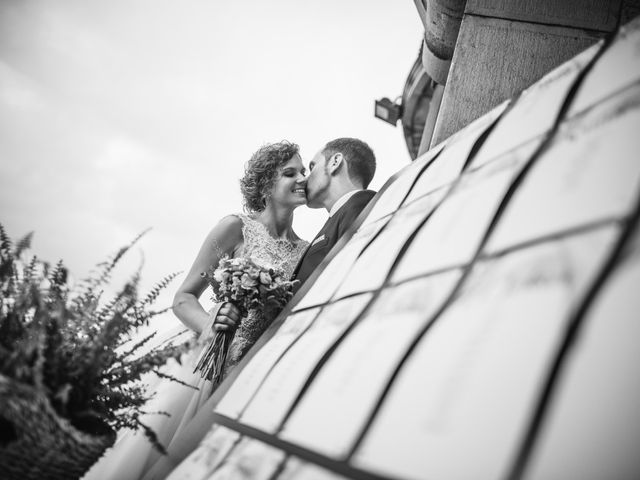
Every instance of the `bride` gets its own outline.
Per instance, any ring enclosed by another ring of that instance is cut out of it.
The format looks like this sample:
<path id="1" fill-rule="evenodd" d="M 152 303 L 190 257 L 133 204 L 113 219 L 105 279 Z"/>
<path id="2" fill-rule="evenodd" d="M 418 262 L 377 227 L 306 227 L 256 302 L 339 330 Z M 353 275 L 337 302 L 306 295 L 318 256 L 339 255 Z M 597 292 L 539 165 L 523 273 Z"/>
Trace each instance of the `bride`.
<path id="1" fill-rule="evenodd" d="M 284 274 L 284 278 L 290 278 L 299 259 L 308 245 L 296 235 L 292 228 L 293 210 L 299 206 L 306 204 L 305 171 L 296 145 L 285 141 L 280 143 L 264 146 L 255 153 L 246 165 L 244 177 L 240 181 L 245 209 L 251 215 L 231 215 L 222 219 L 208 235 L 183 283 L 175 295 L 173 310 L 177 317 L 188 327 L 197 332 L 210 332 L 212 325 L 217 330 L 234 329 L 239 320 L 239 311 L 231 304 L 224 304 L 214 314 L 206 312 L 198 300 L 208 285 L 201 273 L 217 266 L 220 258 L 226 256 L 233 258 L 241 256 L 248 257 L 260 266 L 272 268 Z M 257 321 L 258 312 L 254 310 L 242 324 L 233 341 L 227 363 L 236 364 L 246 351 L 257 339 L 250 323 Z"/>
<path id="2" fill-rule="evenodd" d="M 228 303 L 216 305 L 210 312 L 205 311 L 199 300 L 209 284 L 200 274 L 216 268 L 221 257 L 247 257 L 260 266 L 276 270 L 289 278 L 308 244 L 297 236 L 292 227 L 294 208 L 306 204 L 305 185 L 305 172 L 297 145 L 286 141 L 273 144 L 267 144 L 254 153 L 245 166 L 245 173 L 240 182 L 246 214 L 234 214 L 223 218 L 208 234 L 189 271 L 174 297 L 173 311 L 183 324 L 200 336 L 199 344 L 212 337 L 214 330 L 228 330 L 240 325 L 230 347 L 226 371 L 240 360 L 261 334 L 256 325 L 265 328 L 259 311 L 254 310 L 240 323 L 239 309 Z M 146 407 L 146 411 L 163 411 L 169 413 L 169 417 L 158 415 L 143 419 L 155 432 L 163 445 L 167 445 L 196 414 L 212 393 L 214 387 L 211 381 L 201 378 L 200 372 L 192 373 L 194 362 L 200 352 L 194 351 L 178 370 L 167 372 L 192 386 L 197 384 L 198 389 L 194 390 L 174 382 L 161 381 L 152 400 Z M 142 434 L 126 433 L 86 475 L 83 479 L 138 479 L 159 459 L 159 455 Z"/>

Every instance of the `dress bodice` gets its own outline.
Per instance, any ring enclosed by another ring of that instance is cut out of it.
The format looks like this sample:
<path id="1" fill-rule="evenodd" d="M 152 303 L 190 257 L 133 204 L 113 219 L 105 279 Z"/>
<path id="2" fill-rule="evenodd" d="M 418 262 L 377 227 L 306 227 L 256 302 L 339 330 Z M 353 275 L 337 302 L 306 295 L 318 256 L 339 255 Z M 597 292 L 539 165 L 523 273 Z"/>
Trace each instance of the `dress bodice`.
<path id="1" fill-rule="evenodd" d="M 251 260 L 260 266 L 266 268 L 271 268 L 282 273 L 286 279 L 290 279 L 297 263 L 308 246 L 308 242 L 301 240 L 297 242 L 272 237 L 265 226 L 261 223 L 247 215 L 237 214 L 243 224 L 242 230 L 244 242 L 240 255 Z M 248 312 L 247 317 L 242 319 L 240 325 L 236 331 L 227 356 L 225 372 L 239 362 L 248 350 L 268 327 L 273 319 L 266 317 L 260 309 L 253 309 Z"/>
<path id="2" fill-rule="evenodd" d="M 258 221 L 245 214 L 236 214 L 243 222 L 242 230 L 244 241 L 241 255 L 250 259 L 260 266 L 273 269 L 283 273 L 284 277 L 288 279 L 290 278 L 297 263 L 307 247 L 309 242 L 301 240 L 297 242 L 293 242 L 286 239 L 280 239 L 272 237 L 265 226 Z"/>

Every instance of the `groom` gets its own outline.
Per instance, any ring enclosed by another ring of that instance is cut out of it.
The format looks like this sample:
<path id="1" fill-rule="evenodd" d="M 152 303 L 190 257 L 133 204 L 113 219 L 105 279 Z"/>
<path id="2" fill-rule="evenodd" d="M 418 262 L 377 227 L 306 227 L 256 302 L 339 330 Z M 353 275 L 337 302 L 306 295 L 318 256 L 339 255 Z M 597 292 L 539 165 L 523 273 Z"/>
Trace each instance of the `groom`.
<path id="1" fill-rule="evenodd" d="M 309 171 L 306 184 L 307 206 L 311 208 L 325 208 L 329 214 L 329 219 L 317 234 L 294 270 L 292 278 L 299 280 L 296 289 L 304 283 L 358 216 L 376 192 L 366 189 L 374 175 L 376 167 L 375 155 L 370 147 L 363 141 L 353 138 L 338 138 L 327 143 L 321 151 L 316 154 L 309 164 Z"/>

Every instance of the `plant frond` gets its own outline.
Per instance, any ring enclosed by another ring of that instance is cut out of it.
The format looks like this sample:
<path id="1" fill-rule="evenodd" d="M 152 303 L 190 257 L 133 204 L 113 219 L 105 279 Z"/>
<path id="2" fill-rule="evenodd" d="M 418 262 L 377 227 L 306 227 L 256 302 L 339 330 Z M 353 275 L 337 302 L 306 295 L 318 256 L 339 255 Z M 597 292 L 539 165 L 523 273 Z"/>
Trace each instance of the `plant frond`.
<path id="1" fill-rule="evenodd" d="M 142 429 L 145 435 L 149 441 L 153 446 L 155 448 L 163 455 L 167 455 L 167 451 L 165 447 L 160 443 L 156 434 L 153 430 L 145 424 L 138 420 L 137 419 L 137 424 L 140 429 Z"/>
<path id="2" fill-rule="evenodd" d="M 11 251 L 12 242 L 8 235 L 7 234 L 5 229 L 1 222 L 0 225 L 0 253 L 3 255 L 7 254 L 6 253 Z"/>
<path id="3" fill-rule="evenodd" d="M 152 430 L 140 420 L 143 406 L 154 396 L 148 393 L 143 381 L 150 372 L 194 388 L 159 369 L 171 358 L 178 360 L 192 346 L 189 342 L 178 344 L 164 342 L 161 346 L 144 353 L 143 349 L 156 334 L 152 332 L 134 343 L 127 343 L 139 326 L 167 310 L 152 311 L 149 306 L 177 274 L 172 274 L 164 278 L 139 301 L 142 264 L 109 302 L 102 302 L 104 286 L 110 279 L 111 272 L 120 259 L 146 232 L 142 233 L 107 261 L 99 265 L 99 270 L 77 285 L 69 285 L 69 272 L 61 260 L 53 266 L 34 256 L 26 260 L 23 254 L 30 246 L 32 233 L 13 244 L 0 223 L 0 374 L 31 386 L 47 394 L 53 408 L 62 416 L 73 422 L 81 422 L 93 413 L 113 428 L 125 427 L 142 430 L 156 448 L 163 450 Z"/>
<path id="4" fill-rule="evenodd" d="M 24 251 L 31 248 L 31 243 L 33 238 L 34 232 L 29 232 L 23 237 L 17 241 L 15 245 L 14 252 L 15 257 L 19 257 Z"/>
<path id="5" fill-rule="evenodd" d="M 146 295 L 141 302 L 140 305 L 149 305 L 153 303 L 164 289 L 179 275 L 183 272 L 175 272 L 164 277 L 160 282 L 156 283 L 152 289 Z"/>
<path id="6" fill-rule="evenodd" d="M 86 293 L 91 292 L 110 281 L 112 272 L 123 257 L 144 235 L 150 231 L 149 227 L 139 234 L 128 244 L 119 249 L 104 262 L 99 263 L 95 272 L 94 273 L 80 282 L 84 285 L 83 291 Z"/>
<path id="7" fill-rule="evenodd" d="M 125 359 L 133 355 L 137 351 L 145 345 L 153 338 L 154 338 L 158 332 L 154 331 L 135 344 L 128 350 L 122 354 L 119 360 L 120 364 Z"/>
<path id="8" fill-rule="evenodd" d="M 166 374 L 156 369 L 157 370 L 152 370 L 158 377 L 170 380 L 171 381 L 175 382 L 182 385 L 195 390 L 199 390 L 199 388 L 198 387 L 187 383 L 171 375 Z"/>

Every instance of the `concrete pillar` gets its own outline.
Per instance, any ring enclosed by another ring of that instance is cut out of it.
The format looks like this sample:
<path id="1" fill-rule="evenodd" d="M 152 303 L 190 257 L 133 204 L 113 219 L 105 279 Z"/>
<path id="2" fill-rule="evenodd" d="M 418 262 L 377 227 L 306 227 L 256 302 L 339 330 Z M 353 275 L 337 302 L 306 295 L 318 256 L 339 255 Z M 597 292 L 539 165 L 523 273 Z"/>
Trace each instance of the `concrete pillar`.
<path id="1" fill-rule="evenodd" d="M 427 0 L 424 15 L 425 32 L 422 53 L 422 62 L 427 73 L 436 83 L 445 84 L 450 66 L 465 6 L 466 0 Z"/>
<path id="2" fill-rule="evenodd" d="M 621 0 L 468 0 L 466 5 L 444 91 L 430 146 L 434 146 L 494 107 L 535 82 L 546 73 L 583 50 L 616 28 L 620 18 Z"/>

